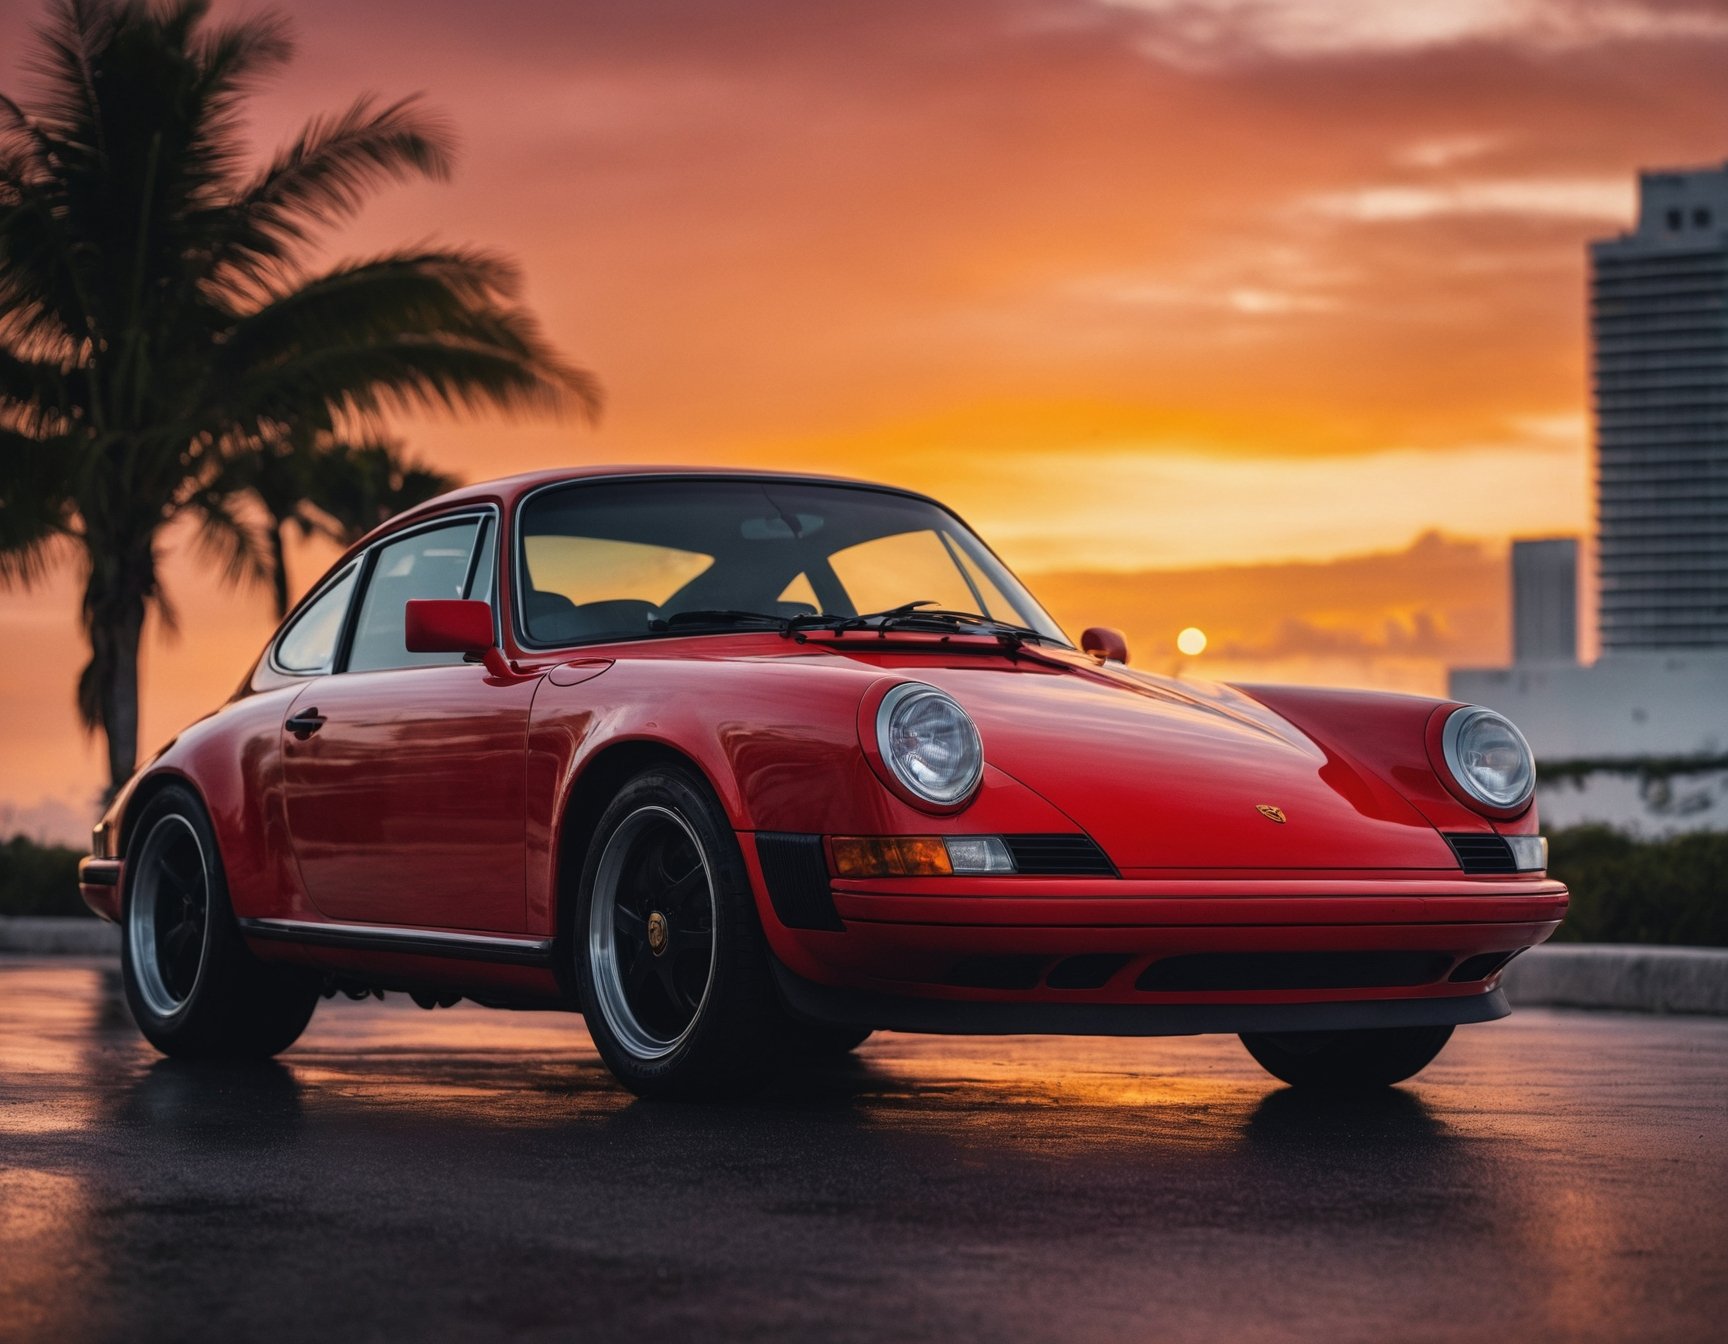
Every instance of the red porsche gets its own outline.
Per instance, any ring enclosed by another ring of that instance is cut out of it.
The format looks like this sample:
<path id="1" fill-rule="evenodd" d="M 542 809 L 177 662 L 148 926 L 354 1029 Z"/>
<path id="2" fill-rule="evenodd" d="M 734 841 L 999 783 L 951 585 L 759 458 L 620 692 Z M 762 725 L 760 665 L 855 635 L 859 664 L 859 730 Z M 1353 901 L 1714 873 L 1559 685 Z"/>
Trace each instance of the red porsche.
<path id="1" fill-rule="evenodd" d="M 965 1033 L 1239 1034 L 1256 1061 L 1292 1085 L 1386 1086 L 1421 1070 L 1455 1029 L 1508 1012 L 1498 980 L 1509 959 L 1554 933 L 1568 900 L 1546 873 L 1530 750 L 1514 726 L 1488 709 L 1401 695 L 1191 682 L 1135 671 L 1115 631 L 1087 630 L 1078 648 L 962 520 L 927 496 L 853 481 L 785 474 L 620 468 L 540 473 L 461 489 L 394 519 L 345 554 L 288 617 L 230 701 L 171 741 L 126 786 L 98 825 L 79 880 L 90 907 L 123 926 L 124 989 L 141 1032 L 170 1056 L 269 1056 L 295 1042 L 323 994 L 405 990 L 418 1004 L 579 1009 L 604 1060 L 624 1086 L 649 1097 L 727 1093 L 882 1030 Z"/>

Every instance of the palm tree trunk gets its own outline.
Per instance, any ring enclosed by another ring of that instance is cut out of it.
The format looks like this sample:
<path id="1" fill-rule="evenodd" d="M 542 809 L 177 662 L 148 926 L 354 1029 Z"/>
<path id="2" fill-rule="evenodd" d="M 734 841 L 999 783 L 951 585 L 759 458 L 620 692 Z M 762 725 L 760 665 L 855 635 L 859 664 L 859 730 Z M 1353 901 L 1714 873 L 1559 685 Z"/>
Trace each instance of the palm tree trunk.
<path id="1" fill-rule="evenodd" d="M 138 546 L 110 548 L 94 554 L 83 603 L 83 617 L 92 658 L 80 677 L 78 696 L 80 712 L 88 728 L 102 730 L 106 739 L 109 770 L 108 798 L 112 798 L 133 773 L 137 762 L 139 730 L 139 654 L 145 617 L 155 586 L 153 547 L 147 539 Z"/>
<path id="2" fill-rule="evenodd" d="M 139 730 L 139 654 L 145 606 L 142 596 L 128 602 L 99 637 L 92 631 L 93 654 L 106 666 L 106 675 L 102 676 L 100 686 L 102 721 L 107 742 L 110 783 L 105 797 L 111 799 L 134 773 L 137 758 Z"/>
<path id="3" fill-rule="evenodd" d="M 274 517 L 269 532 L 271 555 L 271 571 L 273 594 L 277 622 L 286 617 L 289 607 L 289 588 L 286 567 L 284 535 L 285 521 Z"/>

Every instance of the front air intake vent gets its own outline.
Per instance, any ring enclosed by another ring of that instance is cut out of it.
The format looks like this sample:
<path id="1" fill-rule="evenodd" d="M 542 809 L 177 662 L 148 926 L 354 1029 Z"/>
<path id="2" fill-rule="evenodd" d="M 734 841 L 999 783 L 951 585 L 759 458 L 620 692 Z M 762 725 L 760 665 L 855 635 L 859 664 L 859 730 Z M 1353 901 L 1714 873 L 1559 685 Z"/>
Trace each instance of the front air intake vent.
<path id="1" fill-rule="evenodd" d="M 1463 871 L 1470 874 L 1511 874 L 1518 871 L 1510 845 L 1500 835 L 1485 833 L 1465 833 L 1444 835 Z"/>
<path id="2" fill-rule="evenodd" d="M 840 931 L 845 927 L 834 906 L 827 864 L 820 835 L 758 832 L 755 838 L 758 858 L 771 903 L 780 922 L 788 928 Z"/>
<path id="3" fill-rule="evenodd" d="M 953 963 L 944 979 L 946 984 L 968 988 L 1002 990 L 1030 990 L 1036 987 L 1048 958 L 1040 955 L 985 955 L 962 958 Z"/>
<path id="4" fill-rule="evenodd" d="M 1175 955 L 1152 963 L 1139 975 L 1135 988 L 1148 991 L 1173 992 L 1368 989 L 1415 986 L 1438 982 L 1453 965 L 1452 953 L 1418 951 L 1329 951 L 1282 953 L 1204 953 Z"/>
<path id="5" fill-rule="evenodd" d="M 1115 877 L 1116 871 L 1107 856 L 1091 838 L 1083 834 L 1030 834 L 1003 836 L 1019 874 L 1037 876 L 1086 876 Z"/>

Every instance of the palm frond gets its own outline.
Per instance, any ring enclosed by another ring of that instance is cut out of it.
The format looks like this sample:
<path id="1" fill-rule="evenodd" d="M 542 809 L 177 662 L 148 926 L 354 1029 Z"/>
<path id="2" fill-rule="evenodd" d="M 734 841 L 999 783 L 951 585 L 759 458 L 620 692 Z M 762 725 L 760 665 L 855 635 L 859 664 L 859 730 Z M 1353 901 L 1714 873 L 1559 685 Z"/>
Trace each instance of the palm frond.
<path id="1" fill-rule="evenodd" d="M 233 325 L 221 354 L 230 372 L 311 345 L 356 343 L 409 331 L 437 331 L 478 309 L 502 305 L 513 298 L 520 281 L 515 267 L 505 259 L 479 249 L 428 249 L 400 251 L 346 263 L 277 293 Z"/>
<path id="2" fill-rule="evenodd" d="M 0 331 L 0 424 L 40 438 L 64 432 L 73 407 L 73 390 L 66 370 L 57 362 L 32 358 L 12 348 Z"/>
<path id="3" fill-rule="evenodd" d="M 373 416 L 388 406 L 446 409 L 492 407 L 508 412 L 576 410 L 593 417 L 602 400 L 596 379 L 560 356 L 531 317 L 508 302 L 518 282 L 515 269 L 497 256 L 475 250 L 433 250 L 397 253 L 341 266 L 273 299 L 235 325 L 213 378 L 221 386 L 237 389 L 237 413 L 242 420 L 283 415 L 282 393 L 295 387 L 303 397 L 323 386 L 331 411 Z M 383 380 L 368 388 L 369 377 Z"/>
<path id="4" fill-rule="evenodd" d="M 326 223 L 356 213 L 372 189 L 417 177 L 447 179 L 453 162 L 454 137 L 446 123 L 428 113 L 417 96 L 382 104 L 373 95 L 364 95 L 338 115 L 315 118 L 231 203 L 222 224 L 228 239 L 217 261 L 255 272 L 261 262 L 278 262 L 303 244 L 309 225 Z"/>
<path id="5" fill-rule="evenodd" d="M 195 545 L 199 553 L 211 559 L 224 582 L 241 586 L 268 583 L 273 573 L 273 563 L 268 538 L 263 528 L 247 521 L 241 514 L 243 496 L 227 494 L 212 489 L 198 492 L 185 505 L 197 521 Z"/>
<path id="6" fill-rule="evenodd" d="M 311 349 L 258 372 L 232 390 L 230 405 L 237 422 L 289 420 L 296 407 L 318 399 L 341 415 L 356 417 L 362 424 L 376 424 L 386 411 L 459 411 L 500 410 L 506 413 L 556 412 L 576 397 L 585 408 L 598 403 L 598 388 L 582 370 L 560 368 L 555 380 L 543 369 L 526 366 L 514 353 L 433 335 L 400 337 L 359 346 Z"/>
<path id="7" fill-rule="evenodd" d="M 285 66 L 295 54 L 290 23 L 285 15 L 272 9 L 249 14 L 246 18 L 220 26 L 204 36 L 196 31 L 209 5 L 184 1 L 179 7 L 184 25 L 179 35 L 179 46 L 192 52 L 201 71 L 203 88 L 210 94 L 221 95 L 244 92 L 260 78 Z"/>
<path id="8" fill-rule="evenodd" d="M 64 544 L 74 536 L 76 471 L 64 440 L 42 438 L 0 426 L 0 476 L 7 484 L 0 496 L 0 586 L 28 587 L 43 578 L 64 555 Z"/>
<path id="9" fill-rule="evenodd" d="M 309 500 L 326 521 L 325 534 L 344 545 L 351 544 L 394 515 L 455 488 L 458 479 L 434 469 L 409 455 L 401 443 L 391 440 L 337 441 L 331 441 L 310 460 L 311 474 Z"/>

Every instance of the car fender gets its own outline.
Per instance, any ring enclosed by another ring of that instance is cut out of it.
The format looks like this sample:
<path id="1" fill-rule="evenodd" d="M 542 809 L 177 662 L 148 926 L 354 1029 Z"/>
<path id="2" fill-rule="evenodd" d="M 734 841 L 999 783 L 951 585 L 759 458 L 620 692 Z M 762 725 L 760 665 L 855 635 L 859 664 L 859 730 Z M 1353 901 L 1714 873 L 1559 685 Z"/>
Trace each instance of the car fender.
<path id="1" fill-rule="evenodd" d="M 1078 830 L 1073 820 L 1008 774 L 987 764 L 978 794 L 961 812 L 920 810 L 897 798 L 873 772 L 860 745 L 859 708 L 879 685 L 917 678 L 869 668 L 797 659 L 727 662 L 691 659 L 622 663 L 570 687 L 544 679 L 533 702 L 528 744 L 529 924 L 552 928 L 558 885 L 579 871 L 597 800 L 584 797 L 583 782 L 619 754 L 641 758 L 658 753 L 680 756 L 703 774 L 745 849 L 757 831 L 833 834 L 1039 833 Z"/>
<path id="2" fill-rule="evenodd" d="M 1346 753 L 1355 764 L 1371 771 L 1394 786 L 1435 828 L 1443 832 L 1496 831 L 1505 834 L 1535 834 L 1539 818 L 1534 800 L 1515 818 L 1497 822 L 1465 805 L 1438 774 L 1429 752 L 1429 734 L 1460 702 L 1393 693 L 1272 685 L 1244 685 L 1236 687 L 1335 752 Z"/>

